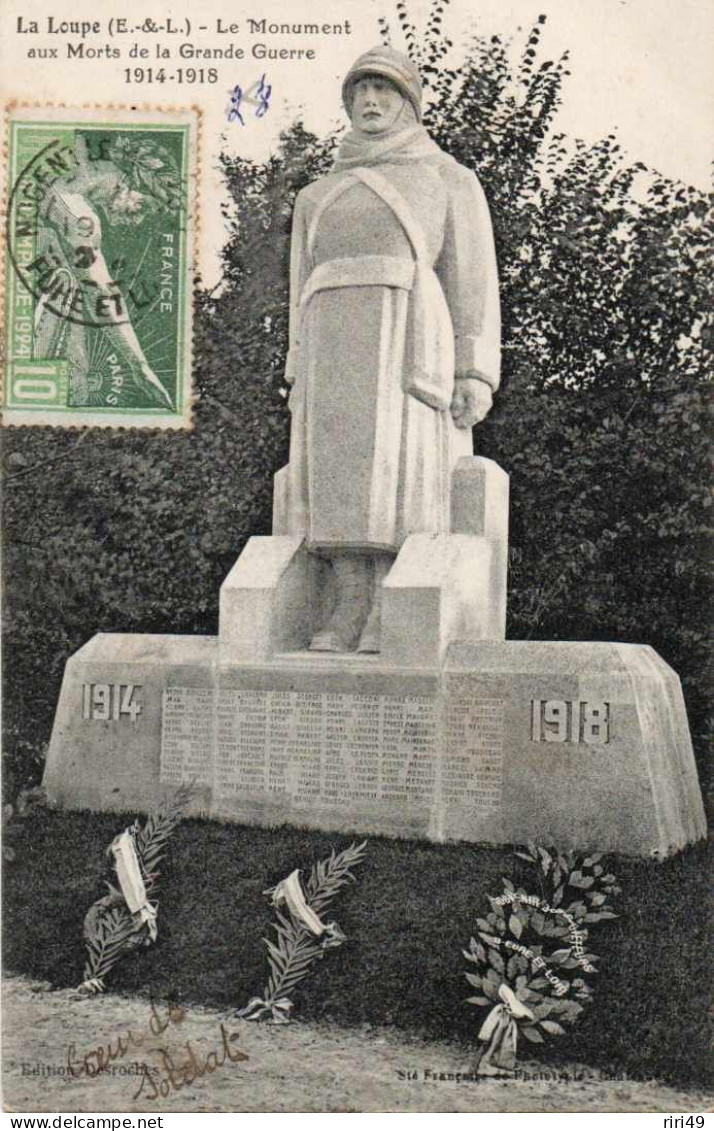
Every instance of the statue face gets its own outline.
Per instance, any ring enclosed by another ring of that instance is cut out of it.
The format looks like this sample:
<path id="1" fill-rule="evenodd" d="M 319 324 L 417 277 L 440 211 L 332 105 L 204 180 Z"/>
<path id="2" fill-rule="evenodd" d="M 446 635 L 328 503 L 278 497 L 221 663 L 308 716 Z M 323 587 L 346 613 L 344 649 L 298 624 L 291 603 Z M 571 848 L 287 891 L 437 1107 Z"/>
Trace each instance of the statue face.
<path id="1" fill-rule="evenodd" d="M 400 114 L 405 100 L 400 92 L 390 80 L 378 75 L 366 75 L 354 82 L 351 112 L 352 125 L 364 132 L 372 134 L 380 134 L 393 126 Z"/>

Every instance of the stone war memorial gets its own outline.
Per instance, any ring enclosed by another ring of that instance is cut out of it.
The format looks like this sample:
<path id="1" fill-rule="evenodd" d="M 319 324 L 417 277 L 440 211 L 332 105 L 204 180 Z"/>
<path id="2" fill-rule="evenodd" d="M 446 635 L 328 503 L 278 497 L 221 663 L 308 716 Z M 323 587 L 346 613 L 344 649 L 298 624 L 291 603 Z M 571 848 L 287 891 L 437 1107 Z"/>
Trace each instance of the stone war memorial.
<path id="1" fill-rule="evenodd" d="M 705 835 L 705 820 L 679 678 L 646 643 L 506 641 L 509 478 L 496 462 L 472 455 L 472 428 L 487 415 L 499 383 L 500 333 L 497 267 L 488 208 L 477 178 L 432 142 L 421 123 L 421 84 L 412 62 L 382 46 L 360 57 L 346 76 L 342 95 L 351 123 L 331 172 L 300 192 L 293 219 L 290 277 L 290 461 L 275 476 L 272 536 L 250 538 L 220 590 L 219 637 L 98 633 L 67 662 L 44 779 L 50 802 L 72 808 L 147 811 L 171 786 L 194 782 L 193 814 L 265 826 L 288 824 L 366 834 L 501 844 L 529 842 L 660 858 Z"/>

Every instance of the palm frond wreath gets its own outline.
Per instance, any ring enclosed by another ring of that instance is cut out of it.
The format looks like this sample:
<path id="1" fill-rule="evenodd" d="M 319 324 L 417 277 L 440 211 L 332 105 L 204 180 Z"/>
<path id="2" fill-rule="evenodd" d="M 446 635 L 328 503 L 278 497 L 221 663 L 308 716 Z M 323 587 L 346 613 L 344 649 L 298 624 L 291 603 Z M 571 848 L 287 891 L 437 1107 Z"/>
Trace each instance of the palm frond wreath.
<path id="1" fill-rule="evenodd" d="M 159 866 L 165 854 L 170 837 L 180 822 L 193 790 L 191 784 L 180 787 L 151 812 L 142 829 L 137 819 L 124 833 L 132 840 L 147 902 L 142 910 L 131 910 L 122 891 L 109 881 L 105 881 L 109 893 L 92 904 L 85 918 L 83 933 L 87 955 L 84 970 L 84 980 L 79 989 L 80 993 L 93 994 L 105 992 L 105 977 L 123 956 L 138 947 L 149 946 L 154 939 L 156 904 L 148 898 L 155 895 L 160 876 Z M 108 856 L 113 847 L 121 838 L 116 838 L 107 851 Z"/>
<path id="2" fill-rule="evenodd" d="M 274 1024 L 287 1024 L 294 1005 L 289 995 L 308 974 L 316 961 L 323 958 L 327 950 L 342 945 L 346 938 L 335 922 L 324 924 L 319 917 L 345 885 L 355 879 L 351 869 L 362 862 L 367 842 L 354 843 L 340 853 L 332 852 L 328 858 L 314 864 L 303 891 L 297 870 L 274 888 L 264 893 L 271 896 L 275 911 L 275 921 L 272 925 L 277 935 L 276 942 L 265 938 L 270 972 L 263 998 L 253 997 L 238 1015 L 249 1020 L 267 1019 Z"/>
<path id="3" fill-rule="evenodd" d="M 566 1033 L 565 1025 L 573 1024 L 593 998 L 593 985 L 581 975 L 597 975 L 598 955 L 589 950 L 590 926 L 616 917 L 608 898 L 620 892 L 615 876 L 605 870 L 600 852 L 580 859 L 572 852 L 551 851 L 531 844 L 526 851 L 515 854 L 535 866 L 538 894 L 530 893 L 504 877 L 502 895 L 488 897 L 491 909 L 484 918 L 476 918 L 477 933 L 463 953 L 472 968 L 464 975 L 477 994 L 466 999 L 470 1005 L 490 1008 L 478 1034 L 481 1043 L 475 1071 L 482 1075 L 510 1074 L 514 1069 L 519 1034 L 536 1045 L 544 1042 L 544 1036 L 558 1036 Z"/>

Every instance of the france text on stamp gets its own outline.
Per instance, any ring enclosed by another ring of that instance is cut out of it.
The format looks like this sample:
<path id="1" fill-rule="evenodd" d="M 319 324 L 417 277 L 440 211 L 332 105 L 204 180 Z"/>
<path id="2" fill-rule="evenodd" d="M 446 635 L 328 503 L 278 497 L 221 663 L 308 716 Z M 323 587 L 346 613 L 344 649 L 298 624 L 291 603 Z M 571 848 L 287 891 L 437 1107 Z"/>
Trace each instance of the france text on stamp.
<path id="1" fill-rule="evenodd" d="M 191 424 L 191 284 L 193 260 L 194 193 L 197 170 L 197 118 L 196 111 L 17 106 L 9 112 L 8 197 L 5 256 L 7 349 L 2 404 L 4 424 L 182 428 Z"/>

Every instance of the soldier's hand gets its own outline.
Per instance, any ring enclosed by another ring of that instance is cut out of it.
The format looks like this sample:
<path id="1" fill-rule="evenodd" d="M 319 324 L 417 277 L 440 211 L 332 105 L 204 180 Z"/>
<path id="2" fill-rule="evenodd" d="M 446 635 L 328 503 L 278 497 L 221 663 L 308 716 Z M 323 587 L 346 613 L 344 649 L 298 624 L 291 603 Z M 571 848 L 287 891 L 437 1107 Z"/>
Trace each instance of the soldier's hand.
<path id="1" fill-rule="evenodd" d="M 478 378 L 464 377 L 456 377 L 451 406 L 451 412 L 455 425 L 460 428 L 470 428 L 484 419 L 492 407 L 492 392 L 490 386 Z"/>

